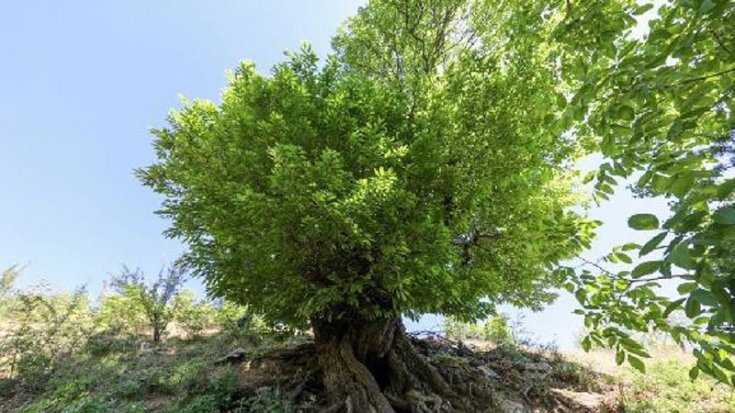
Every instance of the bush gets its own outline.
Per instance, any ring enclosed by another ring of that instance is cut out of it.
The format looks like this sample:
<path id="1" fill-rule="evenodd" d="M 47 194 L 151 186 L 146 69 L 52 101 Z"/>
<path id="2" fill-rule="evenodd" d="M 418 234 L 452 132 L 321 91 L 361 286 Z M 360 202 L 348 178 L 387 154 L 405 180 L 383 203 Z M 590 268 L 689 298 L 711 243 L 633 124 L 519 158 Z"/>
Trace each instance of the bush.
<path id="1" fill-rule="evenodd" d="M 137 333 L 147 326 L 147 322 L 144 314 L 140 306 L 130 297 L 125 295 L 111 294 L 104 293 L 98 300 L 98 304 L 94 314 L 95 318 L 94 320 L 96 329 L 108 332 L 112 335 Z"/>
<path id="2" fill-rule="evenodd" d="M 6 378 L 0 378 L 0 399 L 9 398 L 14 394 L 18 383 L 18 381 L 14 379 Z"/>
<path id="3" fill-rule="evenodd" d="M 34 391 L 42 390 L 44 386 L 50 377 L 51 371 L 51 359 L 47 356 L 41 353 L 22 353 L 18 359 L 16 367 L 16 375 L 27 390 Z"/>
<path id="4" fill-rule="evenodd" d="M 187 338 L 193 338 L 198 336 L 206 329 L 212 327 L 215 323 L 215 310 L 213 306 L 204 300 L 197 302 L 194 293 L 188 290 L 182 290 L 173 297 L 172 304 L 173 319 L 177 326 L 181 328 L 186 332 Z"/>
<path id="5" fill-rule="evenodd" d="M 181 287 L 186 278 L 186 269 L 179 266 L 172 266 L 165 270 L 160 271 L 157 278 L 151 283 L 147 283 L 143 272 L 138 269 L 133 271 L 124 266 L 120 274 L 112 277 L 111 284 L 120 295 L 129 299 L 134 308 L 139 309 L 144 315 L 148 325 L 152 330 L 152 338 L 154 343 L 158 344 L 173 316 L 171 301 Z"/>
<path id="6" fill-rule="evenodd" d="M 124 399 L 131 400 L 137 399 L 143 396 L 144 390 L 142 385 L 140 381 L 133 379 L 123 380 L 114 390 L 115 395 Z"/>
<path id="7" fill-rule="evenodd" d="M 260 336 L 268 332 L 268 328 L 262 318 L 250 313 L 247 306 L 242 306 L 226 300 L 217 300 L 214 306 L 216 310 L 215 315 L 215 320 L 221 331 L 232 339 L 249 341 L 252 344 L 259 344 Z"/>
<path id="8" fill-rule="evenodd" d="M 93 334 L 88 338 L 85 349 L 92 357 L 103 357 L 111 354 L 129 352 L 137 348 L 141 338 L 131 333 L 123 333 L 113 330 L 105 330 Z"/>
<path id="9" fill-rule="evenodd" d="M 92 330 L 91 317 L 89 310 L 89 296 L 81 289 L 72 294 L 52 294 L 39 286 L 27 292 L 17 293 L 8 312 L 12 321 L 7 332 L 0 338 L 0 351 L 5 357 L 0 360 L 1 366 L 11 378 L 16 377 L 26 389 L 32 391 L 40 391 L 60 360 L 71 355 L 83 347 L 84 342 Z"/>
<path id="10" fill-rule="evenodd" d="M 218 402 L 215 396 L 209 395 L 200 395 L 193 398 L 182 405 L 170 410 L 171 412 L 192 413 L 219 413 L 220 411 Z"/>
<path id="11" fill-rule="evenodd" d="M 292 413 L 294 410 L 290 403 L 286 401 L 280 391 L 276 388 L 265 388 L 258 391 L 255 396 L 244 402 L 238 412 L 265 413 Z"/>
<path id="12" fill-rule="evenodd" d="M 491 318 L 483 324 L 471 323 L 462 322 L 450 317 L 445 318 L 444 323 L 444 332 L 447 337 L 456 340 L 463 340 L 472 339 L 488 341 L 493 343 L 498 346 L 513 346 L 517 342 L 513 328 L 509 324 L 507 316 L 502 313 Z"/>

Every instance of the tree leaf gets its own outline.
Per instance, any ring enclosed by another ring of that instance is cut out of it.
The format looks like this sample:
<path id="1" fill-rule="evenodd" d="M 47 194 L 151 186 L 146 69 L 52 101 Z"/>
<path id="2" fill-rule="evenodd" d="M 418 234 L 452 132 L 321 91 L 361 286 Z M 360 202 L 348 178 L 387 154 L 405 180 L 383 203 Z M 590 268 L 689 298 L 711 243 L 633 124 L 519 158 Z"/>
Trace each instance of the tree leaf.
<path id="1" fill-rule="evenodd" d="M 642 373 L 646 373 L 645 365 L 643 361 L 636 357 L 631 355 L 628 355 L 628 361 L 631 366 L 637 370 Z"/>
<path id="2" fill-rule="evenodd" d="M 731 225 L 735 225 L 735 207 L 730 206 L 719 209 L 715 212 L 712 217 L 713 221 L 720 224 Z"/>
<path id="3" fill-rule="evenodd" d="M 716 306 L 719 304 L 718 301 L 713 294 L 709 291 L 705 290 L 701 288 L 699 288 L 690 293 L 691 297 L 698 302 L 703 305 L 712 306 Z"/>
<path id="4" fill-rule="evenodd" d="M 668 232 L 662 232 L 651 239 L 643 245 L 639 252 L 639 256 L 643 256 L 649 253 L 655 249 L 665 238 Z"/>
<path id="5" fill-rule="evenodd" d="M 696 289 L 698 284 L 695 282 L 686 282 L 688 283 L 684 283 L 680 284 L 677 288 L 677 291 L 681 294 L 687 294 L 695 290 Z"/>
<path id="6" fill-rule="evenodd" d="M 663 262 L 664 261 L 647 261 L 649 262 L 644 262 L 636 266 L 631 273 L 632 277 L 637 278 L 650 274 L 654 273 L 659 270 Z"/>
<path id="7" fill-rule="evenodd" d="M 685 313 L 689 318 L 693 318 L 697 316 L 701 313 L 701 307 L 698 301 L 697 302 L 693 297 L 689 297 L 686 302 L 685 307 Z"/>
<path id="8" fill-rule="evenodd" d="M 625 355 L 624 351 L 620 350 L 616 353 L 616 357 L 615 360 L 617 365 L 622 365 L 625 359 Z"/>
<path id="9" fill-rule="evenodd" d="M 645 4 L 636 8 L 634 12 L 632 13 L 635 15 L 641 15 L 643 14 L 654 7 L 654 5 L 650 3 L 649 4 Z"/>
<path id="10" fill-rule="evenodd" d="M 633 108 L 629 105 L 623 105 L 618 108 L 617 116 L 622 119 L 628 121 L 632 120 L 635 116 L 635 112 Z"/>
<path id="11" fill-rule="evenodd" d="M 654 230 L 659 228 L 659 221 L 655 215 L 646 213 L 640 214 L 635 214 L 631 216 L 628 220 L 628 226 L 633 229 L 638 230 Z"/>
<path id="12" fill-rule="evenodd" d="M 704 0 L 700 5 L 700 6 L 699 10 L 703 13 L 705 14 L 712 10 L 714 7 L 712 0 Z"/>
<path id="13" fill-rule="evenodd" d="M 587 336 L 581 341 L 581 345 L 583 349 L 585 352 L 589 352 L 591 348 L 591 342 L 589 336 Z"/>
<path id="14" fill-rule="evenodd" d="M 689 373 L 688 373 L 691 380 L 695 380 L 698 377 L 699 373 L 700 370 L 699 370 L 698 366 L 694 365 L 689 371 Z"/>
<path id="15" fill-rule="evenodd" d="M 668 259 L 670 262 L 679 267 L 685 269 L 694 269 L 696 266 L 696 262 L 692 257 L 689 250 L 688 243 L 684 242 L 676 246 L 669 256 Z"/>
<path id="16" fill-rule="evenodd" d="M 662 315 L 662 318 L 666 318 L 682 304 L 686 299 L 687 298 L 682 298 L 674 301 L 667 305 Z"/>
<path id="17" fill-rule="evenodd" d="M 619 252 L 614 255 L 619 259 L 619 260 L 625 263 L 630 264 L 632 263 L 632 259 L 626 254 L 621 252 Z"/>

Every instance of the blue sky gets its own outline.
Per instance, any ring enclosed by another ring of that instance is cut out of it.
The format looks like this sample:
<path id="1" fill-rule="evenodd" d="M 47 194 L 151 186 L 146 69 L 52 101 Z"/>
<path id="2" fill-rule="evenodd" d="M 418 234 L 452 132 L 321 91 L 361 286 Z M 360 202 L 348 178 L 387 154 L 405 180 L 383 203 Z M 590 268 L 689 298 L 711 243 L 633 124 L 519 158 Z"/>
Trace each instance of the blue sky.
<path id="1" fill-rule="evenodd" d="M 184 250 L 179 242 L 165 239 L 161 234 L 167 224 L 152 213 L 161 201 L 147 188 L 142 187 L 132 174 L 133 169 L 153 162 L 149 128 L 163 125 L 168 109 L 179 105 L 178 94 L 216 100 L 225 83 L 224 73 L 243 59 L 251 59 L 263 73 L 281 58 L 283 50 L 298 48 L 300 40 L 308 40 L 322 57 L 329 49 L 329 38 L 344 19 L 355 12 L 361 0 L 262 1 L 228 0 L 205 2 L 191 0 L 65 1 L 5 1 L 0 8 L 0 259 L 0 269 L 13 264 L 28 264 L 19 283 L 23 287 L 45 280 L 55 289 L 69 289 L 86 284 L 92 294 L 99 292 L 104 278 L 124 263 L 152 274 Z M 607 222 L 589 257 L 601 255 L 612 245 L 644 239 L 650 234 L 632 234 L 624 225 L 628 215 L 643 210 L 663 212 L 662 202 L 634 200 L 623 192 L 607 204 L 592 211 L 592 216 Z M 570 347 L 582 322 L 570 314 L 575 305 L 572 298 L 565 296 L 541 314 L 525 314 L 525 328 L 542 341 L 556 340 L 562 347 Z M 433 328 L 436 320 L 429 318 L 418 327 Z M 196 280 L 189 286 L 202 291 Z M 507 309 L 514 319 L 520 312 Z"/>
<path id="2" fill-rule="evenodd" d="M 279 59 L 286 48 L 298 48 L 300 40 L 309 39 L 320 54 L 328 52 L 330 36 L 342 21 L 357 10 L 358 1 L 219 1 L 213 4 L 199 1 L 28 1 L 3 2 L 0 11 L 0 194 L 0 268 L 14 263 L 29 264 L 20 282 L 23 286 L 46 278 L 53 286 L 68 288 L 87 283 L 91 292 L 98 290 L 102 279 L 125 263 L 154 274 L 162 264 L 175 258 L 182 249 L 178 242 L 166 240 L 160 235 L 166 223 L 152 214 L 160 201 L 149 189 L 142 187 L 132 175 L 133 169 L 153 162 L 149 128 L 162 125 L 169 108 L 178 106 L 178 94 L 216 99 L 225 83 L 225 71 L 236 66 L 240 59 L 252 59 L 263 72 Z"/>

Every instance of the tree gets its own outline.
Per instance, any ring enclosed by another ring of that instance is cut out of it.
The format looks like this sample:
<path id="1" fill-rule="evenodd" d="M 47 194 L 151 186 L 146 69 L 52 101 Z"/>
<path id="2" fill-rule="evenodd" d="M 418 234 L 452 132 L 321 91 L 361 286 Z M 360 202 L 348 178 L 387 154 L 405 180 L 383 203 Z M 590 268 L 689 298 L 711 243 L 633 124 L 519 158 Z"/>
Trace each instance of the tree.
<path id="1" fill-rule="evenodd" d="M 121 273 L 112 277 L 111 286 L 120 294 L 130 299 L 143 311 L 152 331 L 153 343 L 159 343 L 162 335 L 173 316 L 172 308 L 170 302 L 182 285 L 185 280 L 187 272 L 185 268 L 180 266 L 172 266 L 160 271 L 156 280 L 153 284 L 147 284 L 143 272 L 138 269 L 132 271 L 125 265 Z"/>
<path id="2" fill-rule="evenodd" d="M 436 396 L 454 411 L 476 411 L 471 398 L 463 398 L 411 347 L 400 319 L 431 312 L 471 320 L 491 314 L 500 301 L 537 308 L 555 297 L 550 291 L 565 281 L 554 265 L 578 253 L 589 241 L 595 225 L 574 212 L 582 199 L 573 191 L 571 165 L 584 146 L 571 137 L 543 127 L 558 120 L 556 86 L 557 71 L 535 37 L 548 31 L 539 5 L 504 10 L 489 1 L 373 1 L 348 22 L 334 40 L 335 50 L 322 65 L 308 46 L 274 67 L 271 76 L 262 76 L 245 61 L 234 72 L 219 104 L 197 99 L 170 115 L 167 127 L 153 131 L 158 162 L 137 172 L 144 183 L 166 197 L 159 213 L 173 222 L 166 235 L 183 239 L 190 248 L 183 261 L 204 278 L 210 293 L 247 305 L 270 321 L 313 330 L 324 382 L 334 403 L 356 411 L 394 412 L 414 408 Z"/>
<path id="3" fill-rule="evenodd" d="M 0 317 L 4 316 L 9 307 L 12 296 L 14 284 L 22 269 L 20 269 L 15 265 L 4 269 L 0 275 Z"/>
<path id="4" fill-rule="evenodd" d="M 172 304 L 173 319 L 178 327 L 182 328 L 186 333 L 188 338 L 198 337 L 205 329 L 212 327 L 215 323 L 216 309 L 208 302 L 204 300 L 197 301 L 194 293 L 189 290 L 180 290 L 172 299 Z"/>

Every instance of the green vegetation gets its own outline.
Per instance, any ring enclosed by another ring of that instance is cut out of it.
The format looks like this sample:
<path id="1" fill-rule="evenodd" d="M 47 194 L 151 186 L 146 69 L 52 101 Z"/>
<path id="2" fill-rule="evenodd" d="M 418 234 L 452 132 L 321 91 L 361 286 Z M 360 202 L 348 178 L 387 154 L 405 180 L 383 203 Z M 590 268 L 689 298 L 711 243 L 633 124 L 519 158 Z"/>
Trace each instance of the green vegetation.
<path id="1" fill-rule="evenodd" d="M 183 268 L 174 266 L 160 272 L 155 282 L 151 284 L 146 284 L 144 275 L 140 270 L 132 271 L 125 267 L 120 275 L 114 276 L 111 281 L 111 285 L 136 308 L 140 308 L 152 331 L 154 344 L 160 342 L 161 336 L 174 315 L 174 308 L 170 303 L 180 288 L 185 278 L 185 272 Z M 179 309 L 183 310 L 180 304 L 185 304 L 185 299 L 179 299 Z M 190 322 L 191 314 L 187 313 L 187 318 Z M 191 301 L 187 304 L 193 305 Z"/>
<path id="2" fill-rule="evenodd" d="M 537 308 L 554 298 L 552 288 L 564 285 L 578 297 L 589 333 L 582 343 L 587 351 L 594 345 L 615 348 L 615 359 L 644 372 L 648 352 L 630 333 L 658 331 L 692 347 L 697 361 L 690 376 L 703 372 L 735 386 L 735 279 L 732 262 L 735 228 L 733 161 L 735 70 L 735 4 L 727 0 L 686 0 L 649 4 L 628 0 L 585 2 L 526 1 L 510 4 L 479 0 L 371 0 L 333 38 L 333 51 L 321 64 L 307 44 L 274 67 L 270 76 L 260 75 L 250 62 L 236 68 L 219 104 L 197 99 L 170 115 L 167 127 L 153 131 L 158 162 L 137 172 L 143 183 L 166 198 L 159 213 L 172 220 L 168 235 L 183 240 L 190 247 L 184 259 L 216 295 L 251 306 L 269 321 L 314 330 L 331 399 L 344 401 L 346 409 L 392 413 L 418 382 L 425 398 L 442 397 L 456 411 L 474 411 L 412 352 L 399 318 L 433 312 L 470 322 L 491 314 L 499 302 Z M 583 182 L 594 182 L 596 201 L 608 200 L 620 178 L 634 179 L 633 190 L 640 196 L 670 198 L 672 215 L 664 221 L 644 211 L 629 218 L 631 229 L 659 232 L 643 246 L 630 243 L 615 248 L 603 261 L 631 265 L 624 271 L 611 271 L 596 261 L 570 267 L 567 261 L 589 246 L 597 223 L 585 220 L 572 166 L 581 156 L 597 153 L 605 159 Z M 657 280 L 679 281 L 679 300 L 659 294 Z M 642 14 L 654 14 L 644 36 L 633 34 Z M 642 257 L 660 249 L 662 258 L 634 264 L 631 251 Z M 682 308 L 690 322 L 671 325 L 668 316 Z"/>
<path id="3" fill-rule="evenodd" d="M 444 321 L 444 332 L 447 338 L 455 340 L 480 340 L 495 344 L 497 346 L 512 346 L 516 344 L 520 341 L 517 333 L 509 326 L 507 315 L 502 314 L 492 317 L 482 324 L 462 322 L 452 318 L 446 318 Z"/>
<path id="4" fill-rule="evenodd" d="M 728 413 L 735 410 L 735 395 L 730 387 L 706 376 L 692 381 L 689 377 L 689 371 L 694 358 L 682 352 L 670 349 L 653 353 L 653 359 L 647 363 L 646 373 L 642 374 L 631 366 L 617 366 L 614 362 L 614 352 L 606 351 L 595 351 L 588 353 L 574 353 L 566 355 L 567 359 L 577 363 L 576 374 L 586 375 L 586 380 L 606 390 L 602 405 L 610 412 L 647 413 L 689 413 Z M 589 371 L 600 373 L 602 377 L 590 376 Z"/>
<path id="5" fill-rule="evenodd" d="M 8 329 L 2 336 L 2 360 L 8 372 L 0 388 L 15 395 L 42 394 L 25 411 L 94 411 L 153 408 L 118 401 L 158 394 L 175 411 L 284 410 L 319 378 L 327 404 L 312 404 L 330 411 L 390 413 L 441 411 L 471 413 L 497 402 L 490 367 L 502 369 L 517 390 L 527 383 L 517 377 L 549 377 L 557 368 L 522 349 L 504 317 L 495 317 L 480 328 L 471 323 L 494 314 L 499 303 L 541 309 L 562 285 L 577 296 L 587 331 L 582 348 L 610 347 L 613 361 L 652 375 L 631 384 L 634 394 L 668 393 L 663 387 L 682 372 L 661 362 L 644 362 L 652 356 L 639 338 L 662 333 L 695 356 L 684 378 L 696 379 L 701 372 L 726 385 L 735 385 L 735 144 L 735 2 L 728 0 L 670 0 L 657 5 L 631 0 L 589 1 L 371 0 L 334 35 L 332 53 L 321 61 L 306 43 L 265 75 L 245 61 L 232 73 L 219 103 L 195 99 L 170 115 L 167 126 L 153 131 L 157 161 L 136 171 L 143 184 L 164 197 L 159 214 L 171 221 L 165 235 L 182 240 L 188 248 L 181 261 L 149 285 L 138 271 L 125 270 L 112 280 L 113 291 L 94 306 L 83 291 L 67 294 L 12 290 L 15 268 L 2 273 L 0 285 Z M 305 378 L 284 391 L 275 385 L 246 398 L 236 398 L 235 375 L 225 367 L 212 369 L 186 346 L 202 339 L 253 347 L 260 339 L 241 337 L 242 328 L 282 334 L 311 330 L 314 342 L 282 356 Z M 631 229 L 655 232 L 646 244 L 624 243 L 596 262 L 569 263 L 591 245 L 597 223 L 586 218 L 582 184 L 594 184 L 594 201 L 606 201 L 624 179 L 638 196 L 667 198 L 672 216 L 658 217 L 643 211 L 628 218 Z M 501 353 L 467 353 L 450 342 L 418 342 L 406 333 L 402 319 L 429 313 L 445 315 L 449 337 L 490 339 Z M 648 400 L 623 394 L 618 405 L 638 411 L 692 408 L 688 401 Z M 226 302 L 216 306 L 179 291 L 185 269 L 203 278 L 209 294 Z M 573 167 L 581 156 L 601 154 L 602 165 L 582 180 Z M 140 343 L 143 328 L 152 334 L 151 356 L 129 359 Z M 181 328 L 184 345 L 161 344 L 170 322 Z M 659 280 L 677 282 L 677 297 L 662 295 Z M 90 370 L 81 379 L 68 382 L 70 365 Z M 702 385 L 681 383 L 678 394 L 686 399 Z M 731 400 L 712 392 L 713 403 L 727 407 Z M 163 350 L 178 354 L 159 365 Z M 638 27 L 644 14 L 652 16 L 647 28 Z M 498 356 L 513 355 L 507 364 L 492 361 Z"/>
<path id="6" fill-rule="evenodd" d="M 693 381 L 689 379 L 689 365 L 692 361 L 688 359 L 675 358 L 671 359 L 662 358 L 651 362 L 648 366 L 649 374 L 644 375 L 630 369 L 625 370 L 621 374 L 619 381 L 627 385 L 621 394 L 623 403 L 626 407 L 626 411 L 634 413 L 653 412 L 727 413 L 735 410 L 735 395 L 729 387 L 717 383 L 711 379 L 706 379 Z"/>
<path id="7" fill-rule="evenodd" d="M 642 347 L 629 339 L 629 332 L 664 332 L 677 342 L 690 346 L 697 360 L 690 374 L 695 377 L 700 371 L 735 385 L 735 268 L 732 261 L 735 236 L 735 180 L 731 171 L 735 163 L 735 117 L 733 113 L 735 98 L 735 3 L 725 0 L 663 1 L 650 25 L 650 34 L 639 40 L 631 37 L 632 17 L 652 10 L 654 4 L 643 4 L 626 15 L 618 2 L 596 2 L 574 5 L 569 20 L 558 34 L 561 43 L 570 48 L 567 61 L 572 73 L 566 86 L 569 98 L 564 114 L 578 135 L 594 139 L 607 162 L 587 177 L 595 182 L 596 196 L 606 200 L 619 179 L 633 180 L 632 189 L 641 196 L 668 198 L 672 214 L 666 218 L 644 213 L 633 215 L 628 222 L 632 229 L 655 232 L 645 245 L 626 244 L 613 250 L 602 262 L 632 264 L 620 271 L 589 265 L 570 280 L 569 290 L 575 290 L 590 330 L 587 343 L 616 348 L 618 358 L 644 370 L 640 357 L 648 357 Z M 676 280 L 680 297 L 660 294 L 657 281 Z M 685 324 L 670 322 L 669 314 L 682 311 L 690 321 Z M 636 251 L 643 262 L 636 262 L 628 255 Z"/>
<path id="8" fill-rule="evenodd" d="M 14 292 L 6 297 L 19 304 L 3 314 L 0 346 L 15 345 L 18 338 L 25 337 L 25 344 L 46 340 L 46 347 L 34 346 L 29 351 L 9 352 L 4 348 L 2 355 L 15 354 L 14 363 L 5 356 L 0 369 L 0 411 L 16 413 L 154 413 L 217 413 L 290 413 L 323 411 L 327 399 L 318 374 L 313 378 L 310 368 L 301 368 L 295 350 L 312 341 L 310 337 L 267 327 L 261 319 L 230 303 L 197 302 L 187 290 L 177 293 L 172 301 L 173 321 L 159 343 L 152 342 L 151 326 L 144 322 L 135 329 L 119 330 L 119 321 L 112 326 L 105 324 L 103 303 L 118 303 L 110 298 L 123 296 L 107 294 L 94 306 L 83 291 L 74 295 L 49 293 L 34 289 Z M 479 325 L 448 320 L 445 326 L 447 336 L 465 341 L 464 346 L 438 337 L 418 343 L 424 357 L 444 374 L 462 377 L 458 372 L 476 371 L 489 376 L 494 402 L 486 404 L 504 412 L 512 406 L 524 406 L 542 411 L 552 411 L 559 406 L 579 412 L 641 412 L 654 413 L 689 412 L 725 413 L 735 409 L 735 397 L 730 388 L 708 377 L 690 381 L 688 374 L 691 358 L 677 348 L 659 346 L 656 360 L 648 364 L 647 374 L 614 365 L 612 354 L 605 352 L 563 354 L 553 349 L 530 346 L 519 325 L 499 316 Z M 191 314 L 208 313 L 204 329 L 195 328 L 196 334 L 178 324 L 191 319 Z M 228 350 L 242 348 L 246 353 L 234 363 L 220 362 Z M 142 312 L 142 303 L 130 305 L 118 318 L 137 317 L 136 307 Z M 292 356 L 268 358 L 281 350 Z M 31 295 L 39 305 L 28 307 Z"/>
<path id="9" fill-rule="evenodd" d="M 236 369 L 227 365 L 215 366 L 212 362 L 222 356 L 223 349 L 246 345 L 254 349 L 265 340 L 268 331 L 257 317 L 250 315 L 247 322 L 237 322 L 247 314 L 245 309 L 229 303 L 197 302 L 190 291 L 178 291 L 183 272 L 166 272 L 160 283 L 146 286 L 141 278 L 113 277 L 112 284 L 125 285 L 114 293 L 105 292 L 95 304 L 83 290 L 72 293 L 53 293 L 39 286 L 21 292 L 12 287 L 18 273 L 12 268 L 5 271 L 3 305 L 0 315 L 0 410 L 12 409 L 21 412 L 216 412 L 235 407 L 238 390 Z M 147 315 L 151 307 L 151 296 L 140 293 L 144 288 L 148 291 L 158 291 L 156 308 L 175 329 L 186 333 L 161 344 L 168 323 L 156 326 Z M 164 301 L 156 287 L 166 283 L 171 298 Z M 202 336 L 207 329 L 219 333 L 204 340 Z M 158 328 L 159 334 L 152 334 Z"/>

